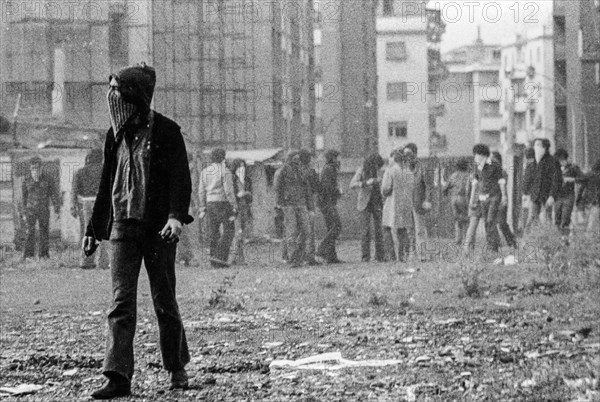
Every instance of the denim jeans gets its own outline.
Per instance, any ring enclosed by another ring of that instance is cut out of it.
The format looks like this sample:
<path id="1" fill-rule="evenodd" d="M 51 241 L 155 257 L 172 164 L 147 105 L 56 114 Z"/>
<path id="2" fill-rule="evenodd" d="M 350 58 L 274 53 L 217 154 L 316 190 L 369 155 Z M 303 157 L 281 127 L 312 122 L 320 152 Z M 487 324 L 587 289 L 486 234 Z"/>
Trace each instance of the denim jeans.
<path id="1" fill-rule="evenodd" d="M 481 206 L 482 210 L 482 216 L 485 220 L 485 224 L 486 240 L 488 248 L 493 252 L 497 252 L 500 246 L 500 239 L 498 231 L 498 214 L 501 200 L 499 196 L 493 196 L 482 202 Z"/>
<path id="2" fill-rule="evenodd" d="M 231 204 L 224 202 L 207 202 L 207 230 L 210 241 L 210 257 L 223 262 L 228 262 L 231 245 L 235 234 L 235 222 L 231 218 L 233 213 Z M 221 234 L 221 225 L 223 229 Z"/>
<path id="3" fill-rule="evenodd" d="M 338 259 L 336 248 L 336 241 L 341 233 L 342 225 L 340 217 L 336 205 L 329 205 L 321 207 L 321 211 L 323 215 L 327 232 L 320 244 L 317 251 L 317 255 L 318 255 L 327 261 L 334 261 Z"/>
<path id="4" fill-rule="evenodd" d="M 108 337 L 103 370 L 104 374 L 117 373 L 131 381 L 134 369 L 134 358 L 133 343 L 136 327 L 136 306 L 138 278 L 143 260 L 148 275 L 154 308 L 158 321 L 160 346 L 164 368 L 169 371 L 173 371 L 184 368 L 190 359 L 185 333 L 176 298 L 176 287 L 175 266 L 176 244 L 165 243 L 156 233 L 149 233 L 139 224 L 123 224 L 115 223 L 111 235 L 111 270 L 113 297 L 112 307 L 108 315 Z"/>
<path id="5" fill-rule="evenodd" d="M 504 237 L 506 241 L 508 246 L 514 248 L 517 246 L 516 243 L 515 236 L 511 230 L 509 225 L 507 221 L 508 220 L 507 213 L 508 208 L 507 205 L 500 205 L 498 212 L 498 228 Z"/>
<path id="6" fill-rule="evenodd" d="M 384 261 L 384 248 L 382 228 L 382 207 L 379 205 L 375 205 L 371 202 L 369 202 L 364 210 L 360 212 L 361 226 L 362 235 L 361 236 L 361 243 L 362 261 L 369 261 L 371 257 L 371 238 L 374 237 L 375 253 L 375 259 L 378 261 Z M 373 224 L 371 228 L 371 220 Z"/>
<path id="7" fill-rule="evenodd" d="M 33 258 L 35 254 L 36 234 L 36 223 L 39 223 L 39 258 L 49 258 L 49 229 L 50 213 L 48 209 L 44 210 L 27 213 L 26 218 L 26 230 L 27 235 L 24 250 L 24 258 Z"/>
<path id="8" fill-rule="evenodd" d="M 285 240 L 288 262 L 292 264 L 301 264 L 304 259 L 306 243 L 309 232 L 309 216 L 307 207 L 303 206 L 284 206 L 283 209 L 285 229 Z"/>
<path id="9" fill-rule="evenodd" d="M 554 206 L 555 218 L 555 223 L 561 232 L 563 236 L 568 236 L 570 231 L 571 220 L 571 216 L 574 208 L 575 202 L 575 194 L 569 196 L 558 198 Z"/>

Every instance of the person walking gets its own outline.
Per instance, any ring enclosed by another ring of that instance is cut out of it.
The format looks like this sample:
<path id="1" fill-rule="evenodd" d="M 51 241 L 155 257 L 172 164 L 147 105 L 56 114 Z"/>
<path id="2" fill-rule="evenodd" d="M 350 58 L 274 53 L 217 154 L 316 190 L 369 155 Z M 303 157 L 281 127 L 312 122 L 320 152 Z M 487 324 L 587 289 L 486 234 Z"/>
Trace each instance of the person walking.
<path id="1" fill-rule="evenodd" d="M 110 76 L 107 96 L 111 127 L 106 136 L 103 167 L 99 189 L 82 246 L 88 256 L 94 252 L 98 240 L 111 240 L 111 270 L 113 303 L 108 316 L 108 338 L 102 373 L 109 379 L 105 385 L 91 394 L 93 399 L 108 399 L 130 395 L 134 366 L 134 352 L 133 341 L 135 337 L 137 286 L 142 260 L 148 274 L 153 303 L 159 326 L 159 341 L 164 368 L 171 373 L 171 389 L 188 387 L 188 377 L 185 368 L 190 359 L 185 333 L 176 298 L 175 258 L 177 241 L 183 227 L 194 220 L 188 214 L 191 192 L 191 182 L 185 144 L 179 127 L 176 123 L 150 108 L 156 81 L 156 74 L 153 68 L 143 63 L 125 68 Z"/>
<path id="2" fill-rule="evenodd" d="M 478 200 L 480 204 L 480 212 L 485 222 L 486 241 L 488 250 L 495 254 L 499 252 L 500 240 L 497 226 L 498 222 L 498 213 L 502 200 L 502 192 L 501 187 L 505 181 L 502 174 L 502 170 L 501 166 L 490 158 L 490 151 L 486 144 L 476 144 L 473 149 L 474 159 L 477 169 L 475 177 L 478 195 Z M 470 201 L 470 208 L 476 208 L 473 197 Z"/>
<path id="3" fill-rule="evenodd" d="M 55 180 L 42 170 L 42 159 L 36 156 L 29 161 L 29 173 L 24 179 L 22 185 L 22 199 L 23 203 L 26 234 L 23 256 L 24 259 L 34 258 L 35 254 L 36 238 L 36 225 L 39 225 L 39 233 L 38 252 L 39 258 L 45 259 L 49 258 L 49 237 L 50 215 L 50 204 L 52 204 L 56 215 L 60 215 L 61 201 L 60 193 Z"/>
<path id="4" fill-rule="evenodd" d="M 502 168 L 503 164 L 502 157 L 498 150 L 491 153 L 491 160 L 496 163 L 501 167 L 503 181 L 500 185 L 502 195 L 501 196 L 501 200 L 498 211 L 498 229 L 505 239 L 508 246 L 513 249 L 517 249 L 517 245 L 515 236 L 511 230 L 508 221 L 508 200 L 507 189 L 508 175 L 506 171 Z"/>
<path id="5" fill-rule="evenodd" d="M 529 230 L 538 220 L 542 212 L 545 220 L 548 218 L 548 212 L 553 205 L 558 195 L 559 190 L 562 185 L 562 175 L 560 166 L 553 156 L 550 155 L 549 150 L 551 145 L 549 140 L 544 138 L 539 138 L 534 141 L 535 160 L 532 165 L 528 181 L 524 183 L 525 187 L 530 189 L 531 205 L 531 209 L 526 226 Z"/>
<path id="6" fill-rule="evenodd" d="M 86 157 L 84 167 L 78 170 L 74 175 L 71 202 L 71 215 L 80 221 L 80 237 L 84 238 L 87 223 L 91 217 L 93 207 L 99 187 L 102 171 L 103 154 L 101 149 L 92 149 Z M 96 256 L 87 256 L 82 252 L 80 260 L 80 268 L 85 269 L 91 269 L 95 268 L 108 269 L 109 265 L 107 247 L 100 245 L 96 252 Z"/>
<path id="7" fill-rule="evenodd" d="M 452 173 L 448 181 L 445 180 L 445 173 L 442 169 L 441 178 L 443 193 L 450 196 L 451 205 L 455 228 L 455 241 L 456 245 L 461 246 L 466 238 L 466 234 L 469 223 L 469 206 L 468 208 L 470 189 L 471 185 L 470 181 L 469 160 L 462 159 L 457 162 L 456 171 Z"/>
<path id="8" fill-rule="evenodd" d="M 291 267 L 296 268 L 301 266 L 304 260 L 306 243 L 309 230 L 309 211 L 313 209 L 310 197 L 311 193 L 300 165 L 299 152 L 294 149 L 288 153 L 285 163 L 276 175 L 274 179 L 274 186 L 276 197 L 276 206 L 282 211 L 284 216 L 285 236 L 285 244 L 284 249 L 288 257 L 287 264 Z"/>
<path id="9" fill-rule="evenodd" d="M 299 158 L 302 170 L 305 177 L 304 179 L 308 186 L 309 192 L 310 190 L 309 201 L 313 206 L 309 209 L 308 219 L 309 217 L 308 226 L 309 232 L 307 238 L 305 257 L 305 262 L 310 266 L 316 266 L 320 265 L 315 256 L 316 252 L 315 227 L 315 198 L 320 192 L 320 185 L 319 176 L 315 169 L 310 165 L 313 157 L 312 153 L 306 149 L 301 149 L 299 152 Z"/>
<path id="10" fill-rule="evenodd" d="M 319 207 L 324 218 L 326 229 L 326 235 L 319 245 L 316 255 L 322 258 L 327 264 L 343 263 L 338 257 L 336 249 L 336 242 L 341 233 L 342 225 L 337 206 L 338 201 L 342 194 L 339 187 L 338 178 L 340 163 L 338 159 L 339 153 L 337 150 L 328 150 L 325 154 L 326 163 L 321 173 L 320 182 L 320 186 Z"/>
<path id="11" fill-rule="evenodd" d="M 419 261 L 424 262 L 431 260 L 431 256 L 428 253 L 427 247 L 428 237 L 426 223 L 426 215 L 431 210 L 432 206 L 430 199 L 430 188 L 427 183 L 425 172 L 418 159 L 418 149 L 415 143 L 408 143 L 402 150 L 406 160 L 406 165 L 415 176 L 417 185 L 414 187 L 413 202 L 414 235 L 412 239 L 411 245 Z"/>
<path id="12" fill-rule="evenodd" d="M 378 154 L 372 154 L 365 159 L 363 166 L 358 168 L 350 183 L 350 188 L 358 189 L 357 209 L 360 215 L 361 228 L 362 232 L 361 237 L 362 262 L 369 262 L 371 258 L 371 237 L 374 241 L 375 253 L 375 259 L 378 263 L 384 261 L 384 250 L 382 226 L 383 198 L 381 194 L 381 179 L 379 174 L 381 169 L 385 164 L 383 158 Z"/>
<path id="13" fill-rule="evenodd" d="M 384 199 L 382 218 L 383 233 L 385 248 L 385 260 L 404 262 L 409 254 L 411 245 L 410 236 L 415 227 L 413 202 L 415 189 L 418 184 L 417 179 L 410 167 L 411 161 L 401 150 L 394 154 L 394 163 L 389 166 L 384 173 L 381 185 L 381 192 Z M 394 246 L 394 235 L 397 240 L 397 247 Z"/>
<path id="14" fill-rule="evenodd" d="M 234 186 L 233 174 L 226 165 L 225 161 L 226 151 L 220 147 L 211 151 L 210 159 L 211 163 L 201 171 L 199 187 L 199 205 L 200 219 L 207 218 L 207 231 L 209 239 L 209 260 L 213 268 L 219 268 L 230 267 L 228 263 L 231 245 L 235 234 L 235 221 L 238 209 Z"/>
<path id="15" fill-rule="evenodd" d="M 569 245 L 569 239 L 572 213 L 574 208 L 576 195 L 575 190 L 575 184 L 583 178 L 583 174 L 580 168 L 576 165 L 569 162 L 569 155 L 567 151 L 563 149 L 558 149 L 554 156 L 559 162 L 563 179 L 561 184 L 557 193 L 557 198 L 554 207 L 555 223 L 561 234 L 562 241 L 565 245 Z"/>
<path id="16" fill-rule="evenodd" d="M 247 164 L 244 160 L 239 158 L 232 161 L 230 169 L 233 174 L 233 185 L 238 207 L 238 212 L 235 221 L 234 251 L 232 264 L 237 265 L 246 265 L 246 260 L 244 252 L 245 243 L 249 238 L 249 234 L 252 217 L 252 213 L 251 209 L 252 203 L 252 184 L 251 179 L 248 174 Z"/>
<path id="17" fill-rule="evenodd" d="M 577 194 L 576 204 L 583 209 L 585 204 L 589 205 L 589 212 L 586 230 L 588 234 L 597 236 L 600 231 L 600 159 L 594 165 L 589 173 L 585 174 L 583 178 L 580 180 L 581 184 Z"/>
<path id="18" fill-rule="evenodd" d="M 527 148 L 525 152 L 525 167 L 521 187 L 521 207 L 519 217 L 519 236 L 521 237 L 524 233 L 531 211 L 531 199 L 529 183 L 531 183 L 531 179 L 535 169 L 535 151 L 531 148 Z"/>

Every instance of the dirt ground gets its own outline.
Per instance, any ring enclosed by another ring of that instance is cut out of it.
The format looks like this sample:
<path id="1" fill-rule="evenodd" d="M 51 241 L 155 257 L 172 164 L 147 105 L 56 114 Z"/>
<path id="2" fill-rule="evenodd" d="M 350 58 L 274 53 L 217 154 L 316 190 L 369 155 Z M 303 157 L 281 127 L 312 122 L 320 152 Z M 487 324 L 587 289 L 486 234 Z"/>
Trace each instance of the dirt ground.
<path id="1" fill-rule="evenodd" d="M 139 277 L 138 322 L 135 344 L 136 365 L 131 400 L 152 401 L 222 400 L 227 401 L 421 401 L 469 401 L 600 400 L 600 260 L 576 247 L 592 244 L 583 242 L 568 251 L 547 250 L 543 243 L 522 251 L 519 265 L 499 266 L 473 259 L 441 256 L 431 263 L 354 263 L 293 269 L 278 262 L 278 250 L 265 244 L 251 249 L 248 266 L 211 270 L 200 258 L 190 267 L 178 266 L 178 298 L 193 361 L 188 365 L 192 388 L 186 391 L 168 391 L 168 375 L 161 367 L 157 328 L 145 273 Z M 76 269 L 76 258 L 61 256 L 47 262 L 19 262 L 17 256 L 5 256 L 0 273 L 0 388 L 29 384 L 44 386 L 34 394 L 16 397 L 0 391 L 0 400 L 39 401 L 83 400 L 104 381 L 101 372 L 106 329 L 106 313 L 110 305 L 110 272 Z M 308 369 L 271 367 L 273 360 L 293 360 L 338 351 L 345 360 L 395 360 L 394 364 L 382 367 L 352 367 L 335 370 L 330 366 Z M 360 260 L 358 242 L 343 243 L 340 257 L 348 261 Z"/>

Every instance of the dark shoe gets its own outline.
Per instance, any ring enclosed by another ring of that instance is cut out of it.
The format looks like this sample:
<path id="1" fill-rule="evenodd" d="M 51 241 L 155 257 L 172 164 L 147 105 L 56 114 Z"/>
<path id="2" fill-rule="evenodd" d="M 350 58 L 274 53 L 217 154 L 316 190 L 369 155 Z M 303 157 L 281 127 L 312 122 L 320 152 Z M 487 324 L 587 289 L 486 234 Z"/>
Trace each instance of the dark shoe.
<path id="1" fill-rule="evenodd" d="M 171 382 L 169 390 L 180 389 L 188 389 L 189 387 L 188 375 L 185 369 L 173 371 L 171 373 Z"/>
<path id="2" fill-rule="evenodd" d="M 119 381 L 114 379 L 110 379 L 103 387 L 97 390 L 90 395 L 94 399 L 104 400 L 127 396 L 131 395 L 131 383 L 125 380 Z"/>
<path id="3" fill-rule="evenodd" d="M 335 259 L 331 259 L 327 261 L 327 263 L 332 264 L 342 264 L 345 262 L 337 258 L 333 258 Z"/>
<path id="4" fill-rule="evenodd" d="M 318 266 L 323 265 L 320 262 L 315 259 L 307 261 L 307 265 L 310 266 Z"/>

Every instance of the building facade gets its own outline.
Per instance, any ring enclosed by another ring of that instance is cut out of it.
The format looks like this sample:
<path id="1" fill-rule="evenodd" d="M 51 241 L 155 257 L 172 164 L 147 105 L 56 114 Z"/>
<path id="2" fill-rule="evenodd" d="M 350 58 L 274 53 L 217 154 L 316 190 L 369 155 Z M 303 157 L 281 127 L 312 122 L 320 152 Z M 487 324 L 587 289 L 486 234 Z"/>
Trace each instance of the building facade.
<path id="1" fill-rule="evenodd" d="M 554 0 L 553 24 L 554 28 L 554 72 L 557 84 L 562 89 L 556 91 L 555 124 L 557 130 L 556 137 L 557 146 L 567 149 L 575 162 L 584 167 L 589 168 L 597 161 L 600 150 L 600 0 L 580 1 Z"/>
<path id="2" fill-rule="evenodd" d="M 541 26 L 529 30 L 523 35 L 517 35 L 513 43 L 502 48 L 500 78 L 502 89 L 502 101 L 500 106 L 506 131 L 504 141 L 505 147 L 525 147 L 530 146 L 535 138 L 546 138 L 551 141 L 553 149 L 556 141 L 555 118 L 555 95 L 559 92 L 559 88 L 554 77 L 554 70 L 553 66 L 554 54 L 552 28 L 545 26 Z"/>
<path id="3" fill-rule="evenodd" d="M 449 72 L 448 76 L 435 91 L 438 102 L 443 102 L 445 111 L 437 120 L 437 129 L 446 139 L 446 150 L 440 155 L 447 156 L 471 156 L 474 144 L 479 143 L 484 143 L 492 149 L 499 149 L 501 145 L 501 133 L 503 125 L 501 109 L 500 70 L 500 46 L 484 44 L 479 37 L 472 45 L 460 47 L 444 54 L 444 61 Z"/>
<path id="4" fill-rule="evenodd" d="M 375 20 L 377 0 L 315 0 L 314 5 L 318 23 L 315 30 L 317 64 L 316 75 L 318 122 L 316 141 L 319 149 L 335 148 L 339 150 L 343 158 L 360 158 L 377 149 L 377 109 L 376 30 Z"/>
<path id="5" fill-rule="evenodd" d="M 122 0 L 107 2 L 75 2 L 61 0 L 26 3 L 3 1 L 1 77 L 3 87 L 2 110 L 12 110 L 18 94 L 22 94 L 23 115 L 49 117 L 83 126 L 109 127 L 105 97 L 108 75 L 119 68 L 144 60 L 158 70 L 154 108 L 179 122 L 191 143 L 220 144 L 229 148 L 309 147 L 313 144 L 315 123 L 314 106 L 313 0 L 293 1 L 293 8 L 287 2 L 259 3 L 238 0 L 212 1 L 184 0 Z"/>
<path id="6" fill-rule="evenodd" d="M 405 18 L 400 15 L 382 15 L 377 18 L 377 53 L 379 153 L 388 157 L 391 151 L 410 142 L 417 144 L 420 155 L 429 155 L 429 137 L 430 133 L 428 96 L 427 21 L 418 17 Z"/>

